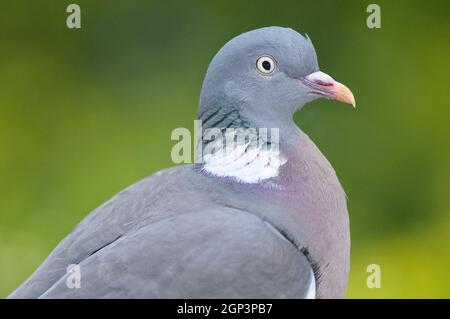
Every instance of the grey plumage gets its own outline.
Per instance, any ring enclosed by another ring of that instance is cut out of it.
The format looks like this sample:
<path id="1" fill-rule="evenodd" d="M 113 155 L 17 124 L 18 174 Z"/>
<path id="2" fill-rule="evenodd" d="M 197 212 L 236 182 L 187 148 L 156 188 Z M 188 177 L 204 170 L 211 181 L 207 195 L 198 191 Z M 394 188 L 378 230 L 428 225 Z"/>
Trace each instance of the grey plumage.
<path id="1" fill-rule="evenodd" d="M 122 191 L 86 217 L 56 248 L 30 278 L 9 297 L 14 298 L 305 298 L 312 283 L 316 284 L 317 298 L 339 298 L 344 296 L 349 268 L 349 230 L 345 195 L 332 167 L 308 137 L 298 129 L 292 120 L 293 113 L 304 104 L 321 96 L 310 92 L 296 80 L 318 70 L 317 59 L 310 40 L 290 29 L 271 27 L 248 32 L 230 41 L 216 56 L 209 67 L 201 93 L 199 117 L 205 121 L 205 127 L 280 127 L 280 151 L 288 160 L 281 168 L 278 176 L 258 183 L 240 183 L 230 177 L 213 176 L 204 172 L 201 164 L 180 166 L 156 173 Z M 254 73 L 254 60 L 263 53 L 277 58 L 277 71 L 270 80 Z M 66 269 L 69 264 L 79 264 L 81 271 L 81 289 L 71 289 L 66 286 Z"/>

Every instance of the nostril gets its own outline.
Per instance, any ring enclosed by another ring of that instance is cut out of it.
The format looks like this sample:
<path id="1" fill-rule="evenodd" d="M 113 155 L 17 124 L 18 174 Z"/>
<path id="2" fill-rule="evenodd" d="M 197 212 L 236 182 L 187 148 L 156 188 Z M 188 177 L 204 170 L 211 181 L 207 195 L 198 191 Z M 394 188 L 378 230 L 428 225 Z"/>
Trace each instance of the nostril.
<path id="1" fill-rule="evenodd" d="M 331 82 L 326 82 L 319 80 L 316 80 L 312 81 L 312 82 L 318 85 L 325 86 L 333 86 L 333 83 Z"/>

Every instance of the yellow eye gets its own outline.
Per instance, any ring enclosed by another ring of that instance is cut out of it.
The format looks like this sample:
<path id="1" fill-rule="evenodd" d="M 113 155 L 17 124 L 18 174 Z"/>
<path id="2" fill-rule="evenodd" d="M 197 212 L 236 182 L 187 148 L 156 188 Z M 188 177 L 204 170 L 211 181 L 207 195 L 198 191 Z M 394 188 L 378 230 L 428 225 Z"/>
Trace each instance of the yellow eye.
<path id="1" fill-rule="evenodd" d="M 256 64 L 258 71 L 265 75 L 272 74 L 275 69 L 275 62 L 273 58 L 269 56 L 263 56 L 259 58 L 258 59 L 256 63 Z"/>

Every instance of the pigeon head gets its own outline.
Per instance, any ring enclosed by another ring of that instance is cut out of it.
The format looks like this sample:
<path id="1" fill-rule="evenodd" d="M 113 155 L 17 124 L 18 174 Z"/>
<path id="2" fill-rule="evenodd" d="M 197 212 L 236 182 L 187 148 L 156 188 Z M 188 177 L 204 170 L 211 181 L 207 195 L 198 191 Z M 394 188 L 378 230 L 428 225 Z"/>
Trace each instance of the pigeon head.
<path id="1" fill-rule="evenodd" d="M 353 96 L 349 89 L 345 86 L 319 70 L 317 58 L 313 45 L 310 39 L 289 28 L 275 27 L 267 27 L 243 33 L 226 43 L 213 59 L 208 68 L 202 88 L 200 100 L 199 117 L 206 127 L 238 127 L 245 123 L 250 127 L 277 127 L 281 128 L 288 122 L 292 122 L 292 115 L 306 103 L 319 98 L 325 98 L 337 100 L 355 105 Z"/>

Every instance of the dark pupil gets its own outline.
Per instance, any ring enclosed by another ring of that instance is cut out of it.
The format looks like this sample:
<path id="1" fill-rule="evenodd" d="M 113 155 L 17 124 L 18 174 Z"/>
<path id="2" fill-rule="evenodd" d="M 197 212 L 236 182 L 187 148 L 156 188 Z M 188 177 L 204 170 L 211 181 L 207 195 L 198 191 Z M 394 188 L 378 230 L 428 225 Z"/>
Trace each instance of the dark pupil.
<path id="1" fill-rule="evenodd" d="M 263 61 L 262 65 L 265 70 L 269 71 L 271 68 L 271 63 L 268 61 Z"/>

